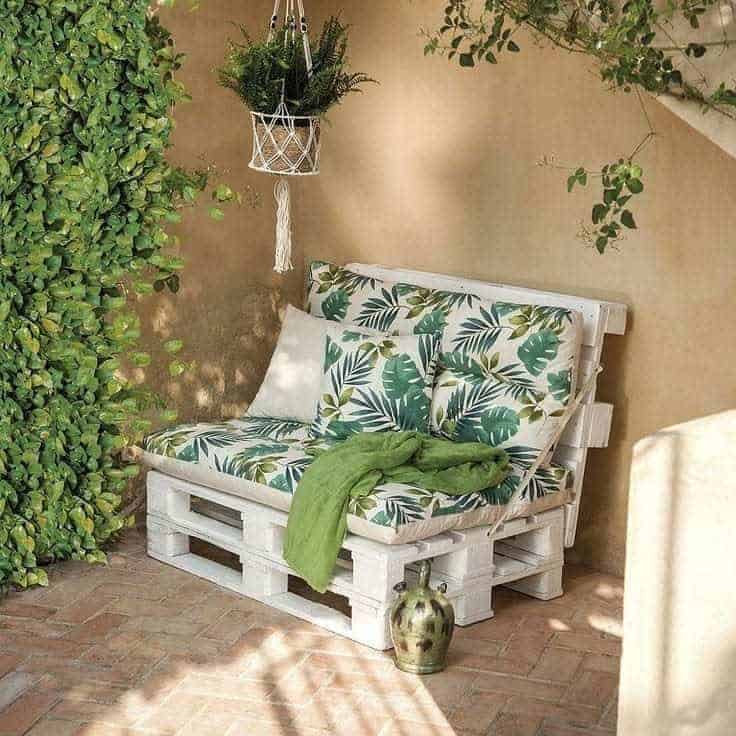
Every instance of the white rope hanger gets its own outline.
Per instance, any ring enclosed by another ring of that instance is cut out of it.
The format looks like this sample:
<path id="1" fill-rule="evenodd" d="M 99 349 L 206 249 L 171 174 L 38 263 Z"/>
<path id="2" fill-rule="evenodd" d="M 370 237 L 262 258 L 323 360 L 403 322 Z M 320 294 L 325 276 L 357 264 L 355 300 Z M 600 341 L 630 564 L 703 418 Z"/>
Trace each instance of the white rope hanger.
<path id="1" fill-rule="evenodd" d="M 272 114 L 251 111 L 253 130 L 253 153 L 249 167 L 255 170 L 278 175 L 274 190 L 276 202 L 276 253 L 274 271 L 282 273 L 291 269 L 292 233 L 290 215 L 290 194 L 287 176 L 311 176 L 319 173 L 321 133 L 320 117 L 316 116 L 294 116 L 290 114 L 285 97 L 285 80 L 282 80 L 282 91 L 280 104 Z M 285 40 L 296 41 L 297 34 L 301 35 L 308 80 L 313 76 L 313 62 L 308 33 L 308 24 L 302 0 L 286 0 L 284 9 L 283 30 Z M 281 7 L 281 0 L 275 0 L 269 26 L 268 41 L 272 41 L 278 30 Z"/>

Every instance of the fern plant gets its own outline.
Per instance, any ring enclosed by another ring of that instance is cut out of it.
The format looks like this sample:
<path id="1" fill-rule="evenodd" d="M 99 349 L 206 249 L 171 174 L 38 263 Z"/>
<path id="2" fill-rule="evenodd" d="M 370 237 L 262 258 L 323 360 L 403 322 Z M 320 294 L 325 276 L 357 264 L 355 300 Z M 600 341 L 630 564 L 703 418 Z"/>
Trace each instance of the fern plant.
<path id="1" fill-rule="evenodd" d="M 348 93 L 360 91 L 361 85 L 375 81 L 365 74 L 348 71 L 348 28 L 334 15 L 326 21 L 317 42 L 310 44 L 313 63 L 312 76 L 308 74 L 303 44 L 300 35 L 293 39 L 288 32 L 276 33 L 270 41 L 256 42 L 252 40 L 246 29 L 241 26 L 244 43 L 230 42 L 224 64 L 218 71 L 218 80 L 221 85 L 234 91 L 250 110 L 273 115 L 282 100 L 282 94 L 291 114 L 295 116 L 321 116 L 332 106 L 339 103 Z"/>

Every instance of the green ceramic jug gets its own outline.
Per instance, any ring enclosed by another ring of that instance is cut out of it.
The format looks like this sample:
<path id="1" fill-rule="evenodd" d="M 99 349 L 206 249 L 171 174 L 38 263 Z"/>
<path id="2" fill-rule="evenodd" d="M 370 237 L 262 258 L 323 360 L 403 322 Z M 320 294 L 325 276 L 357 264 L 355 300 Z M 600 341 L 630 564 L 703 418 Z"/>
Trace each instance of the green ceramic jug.
<path id="1" fill-rule="evenodd" d="M 454 610 L 451 603 L 445 596 L 447 585 L 443 582 L 436 591 L 429 588 L 431 565 L 430 560 L 423 560 L 419 567 L 419 580 L 417 586 L 407 590 L 406 582 L 398 583 L 394 588 L 399 595 L 391 610 L 391 632 L 394 648 L 396 665 L 401 670 L 417 674 L 429 674 L 443 670 L 446 665 L 447 654 L 454 628 Z"/>

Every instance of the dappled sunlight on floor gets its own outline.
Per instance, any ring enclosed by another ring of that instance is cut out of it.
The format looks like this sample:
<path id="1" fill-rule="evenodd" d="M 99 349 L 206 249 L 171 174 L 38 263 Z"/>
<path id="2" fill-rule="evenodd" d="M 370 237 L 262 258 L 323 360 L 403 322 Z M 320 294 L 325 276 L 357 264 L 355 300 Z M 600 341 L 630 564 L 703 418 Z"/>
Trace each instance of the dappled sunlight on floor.
<path id="1" fill-rule="evenodd" d="M 0 602 L 0 736 L 117 736 L 126 735 L 229 736 L 363 736 L 471 736 L 599 736 L 614 734 L 621 630 L 622 580 L 576 568 L 567 575 L 565 597 L 544 603 L 501 588 L 495 595 L 496 618 L 456 631 L 446 672 L 422 678 L 397 671 L 388 653 L 379 653 L 150 559 L 145 554 L 143 530 L 133 530 L 117 545 L 106 568 L 69 563 L 52 567 L 50 589 L 13 594 Z"/>

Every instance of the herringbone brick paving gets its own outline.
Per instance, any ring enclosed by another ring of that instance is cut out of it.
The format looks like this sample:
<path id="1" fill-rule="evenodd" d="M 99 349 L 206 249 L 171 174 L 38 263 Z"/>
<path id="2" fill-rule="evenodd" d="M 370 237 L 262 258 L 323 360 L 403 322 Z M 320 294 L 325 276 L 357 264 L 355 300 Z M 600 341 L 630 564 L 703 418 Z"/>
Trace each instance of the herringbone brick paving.
<path id="1" fill-rule="evenodd" d="M 496 618 L 456 631 L 447 671 L 423 679 L 396 671 L 390 658 L 155 561 L 145 556 L 145 530 L 131 530 L 110 552 L 108 567 L 66 562 L 50 568 L 51 587 L 12 594 L 0 601 L 0 736 L 136 736 L 170 734 L 181 736 L 414 736 L 609 736 L 615 732 L 617 678 L 619 666 L 622 580 L 579 569 L 568 571 L 564 598 L 544 603 L 502 589 L 495 598 Z"/>

